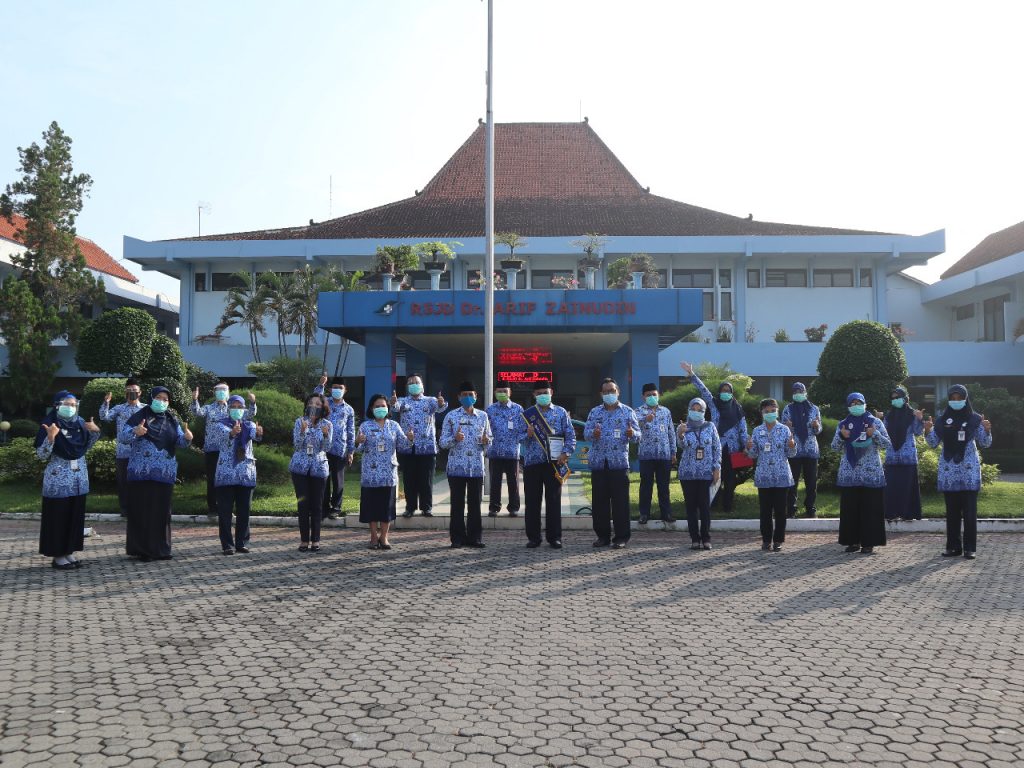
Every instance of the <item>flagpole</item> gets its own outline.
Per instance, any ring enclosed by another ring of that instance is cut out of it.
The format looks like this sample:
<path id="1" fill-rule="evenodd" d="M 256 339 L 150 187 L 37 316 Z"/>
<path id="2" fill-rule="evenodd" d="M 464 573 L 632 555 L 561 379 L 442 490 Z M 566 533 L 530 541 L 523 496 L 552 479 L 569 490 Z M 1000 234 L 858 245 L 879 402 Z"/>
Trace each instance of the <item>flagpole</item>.
<path id="1" fill-rule="evenodd" d="M 494 365 L 493 361 L 494 337 L 494 126 L 492 100 L 493 80 L 493 0 L 487 0 L 487 50 L 486 95 L 485 160 L 485 260 L 483 276 L 485 280 L 484 333 L 484 399 L 485 407 L 492 402 L 494 387 Z"/>

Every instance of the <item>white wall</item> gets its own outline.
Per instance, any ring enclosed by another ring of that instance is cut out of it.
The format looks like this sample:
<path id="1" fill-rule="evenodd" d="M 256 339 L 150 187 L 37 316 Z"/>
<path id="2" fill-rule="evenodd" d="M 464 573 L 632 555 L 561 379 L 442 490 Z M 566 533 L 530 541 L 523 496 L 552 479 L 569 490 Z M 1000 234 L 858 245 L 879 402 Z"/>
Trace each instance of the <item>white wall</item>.
<path id="1" fill-rule="evenodd" d="M 940 341 L 949 339 L 952 317 L 951 310 L 921 304 L 921 283 L 896 274 L 889 277 L 887 283 L 888 318 L 890 323 L 901 323 L 904 330 L 908 332 L 906 341 Z"/>
<path id="2" fill-rule="evenodd" d="M 806 340 L 804 328 L 828 324 L 828 334 L 842 323 L 857 319 L 873 319 L 872 288 L 747 288 L 746 292 L 747 302 L 747 322 L 753 325 L 758 332 L 755 340 L 761 342 L 772 341 L 777 329 L 785 329 L 791 340 Z M 736 334 L 742 334 L 746 330 L 737 328 Z"/>

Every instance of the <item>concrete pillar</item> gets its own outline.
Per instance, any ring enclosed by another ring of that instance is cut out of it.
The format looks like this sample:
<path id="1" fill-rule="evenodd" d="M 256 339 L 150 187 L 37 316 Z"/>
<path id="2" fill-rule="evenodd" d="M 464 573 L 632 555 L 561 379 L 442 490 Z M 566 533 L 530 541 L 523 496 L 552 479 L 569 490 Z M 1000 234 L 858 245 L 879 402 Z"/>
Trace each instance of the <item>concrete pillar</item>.
<path id="1" fill-rule="evenodd" d="M 444 270 L 429 270 L 429 272 L 431 283 L 431 290 L 439 290 L 440 276 L 443 274 Z"/>
<path id="2" fill-rule="evenodd" d="M 364 413 L 371 394 L 380 393 L 388 397 L 395 388 L 392 376 L 395 368 L 395 338 L 392 332 L 368 332 L 366 336 L 365 345 Z"/>
<path id="3" fill-rule="evenodd" d="M 642 404 L 642 388 L 644 383 L 650 382 L 659 383 L 659 359 L 658 336 L 657 332 L 635 332 L 630 334 L 630 340 L 628 346 L 629 362 L 628 381 L 624 382 L 618 379 L 622 393 L 622 400 L 632 407 Z"/>
<path id="4" fill-rule="evenodd" d="M 639 289 L 643 288 L 643 277 L 645 273 L 641 271 L 642 272 L 632 272 L 633 288 L 635 289 Z"/>

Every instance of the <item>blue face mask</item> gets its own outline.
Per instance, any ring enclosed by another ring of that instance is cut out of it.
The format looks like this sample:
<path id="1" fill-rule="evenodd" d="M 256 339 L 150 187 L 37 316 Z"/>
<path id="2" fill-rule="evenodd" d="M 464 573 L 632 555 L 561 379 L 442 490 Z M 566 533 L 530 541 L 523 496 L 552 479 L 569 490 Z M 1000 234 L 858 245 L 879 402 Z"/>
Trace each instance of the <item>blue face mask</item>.
<path id="1" fill-rule="evenodd" d="M 157 414 L 161 414 L 165 412 L 169 407 L 169 403 L 165 401 L 157 399 L 155 399 L 151 402 L 150 407 L 153 412 Z"/>
<path id="2" fill-rule="evenodd" d="M 608 393 L 606 394 L 602 394 L 602 399 L 605 405 L 615 405 L 618 401 L 618 395 L 615 393 Z"/>
<path id="3" fill-rule="evenodd" d="M 705 416 L 704 411 L 698 410 L 688 410 L 688 420 L 694 422 L 701 422 L 705 421 Z"/>
<path id="4" fill-rule="evenodd" d="M 66 419 L 68 419 L 74 416 L 76 412 L 76 406 L 70 405 L 60 405 L 57 410 L 60 417 Z"/>
<path id="5" fill-rule="evenodd" d="M 413 396 L 421 394 L 423 390 L 422 384 L 408 384 L 407 389 L 408 393 Z"/>
<path id="6" fill-rule="evenodd" d="M 806 393 L 794 393 L 792 397 L 793 401 L 799 403 L 805 402 L 807 397 Z"/>
<path id="7" fill-rule="evenodd" d="M 721 392 L 719 396 L 723 402 L 730 402 L 733 398 L 733 393 L 725 391 L 727 392 Z"/>
<path id="8" fill-rule="evenodd" d="M 460 396 L 459 401 L 462 406 L 466 408 L 470 407 L 474 405 L 476 401 L 476 395 L 467 395 L 465 396 Z"/>
<path id="9" fill-rule="evenodd" d="M 217 401 L 226 401 L 228 397 L 228 390 L 222 389 L 214 389 L 214 396 Z"/>
<path id="10" fill-rule="evenodd" d="M 657 406 L 659 402 L 659 397 L 656 395 L 646 396 L 645 401 L 648 406 L 653 407 Z"/>
<path id="11" fill-rule="evenodd" d="M 961 400 L 957 401 L 951 400 L 948 403 L 949 407 L 954 410 L 959 410 L 963 409 L 966 405 L 966 400 Z"/>
<path id="12" fill-rule="evenodd" d="M 855 405 L 849 406 L 848 410 L 851 415 L 856 416 L 863 416 L 866 410 L 866 405 Z"/>
<path id="13" fill-rule="evenodd" d="M 541 394 L 535 396 L 536 401 L 538 405 L 545 407 L 551 405 L 552 396 L 549 394 Z"/>
<path id="14" fill-rule="evenodd" d="M 339 388 L 335 388 L 331 390 L 331 395 L 333 399 L 337 400 L 341 400 L 344 395 L 344 390 Z"/>
<path id="15" fill-rule="evenodd" d="M 373 410 L 373 414 L 376 419 L 384 419 L 388 414 L 388 407 L 375 407 Z"/>
<path id="16" fill-rule="evenodd" d="M 905 398 L 895 398 L 891 400 L 891 405 L 895 408 L 902 408 L 905 404 Z"/>
<path id="17" fill-rule="evenodd" d="M 763 413 L 763 419 L 766 424 L 770 424 L 776 422 L 779 414 L 775 411 Z"/>

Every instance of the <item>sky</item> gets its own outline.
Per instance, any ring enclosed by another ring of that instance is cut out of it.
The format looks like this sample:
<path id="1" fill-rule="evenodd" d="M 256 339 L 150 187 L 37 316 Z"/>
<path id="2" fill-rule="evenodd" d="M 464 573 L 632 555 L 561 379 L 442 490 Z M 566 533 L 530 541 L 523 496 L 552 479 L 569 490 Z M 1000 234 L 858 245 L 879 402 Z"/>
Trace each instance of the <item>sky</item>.
<path id="1" fill-rule="evenodd" d="M 945 228 L 947 252 L 911 273 L 929 282 L 989 234 L 1023 220 L 1019 37 L 1024 9 L 1016 0 L 811 2 L 648 0 L 494 0 L 494 113 L 496 122 L 565 122 L 584 117 L 642 185 L 665 197 L 759 220 L 918 234 Z M 50 0 L 20 5 L 3 34 L 6 95 L 0 129 L 0 186 L 17 179 L 17 147 L 30 145 L 55 119 L 72 138 L 75 167 L 95 179 L 77 229 L 120 260 L 124 235 L 150 240 L 194 236 L 201 221 L 204 234 L 303 225 L 408 197 L 428 181 L 485 117 L 486 3 L 479 0 L 335 0 L 142 3 Z M 128 264 L 147 286 L 177 297 L 177 281 Z"/>

